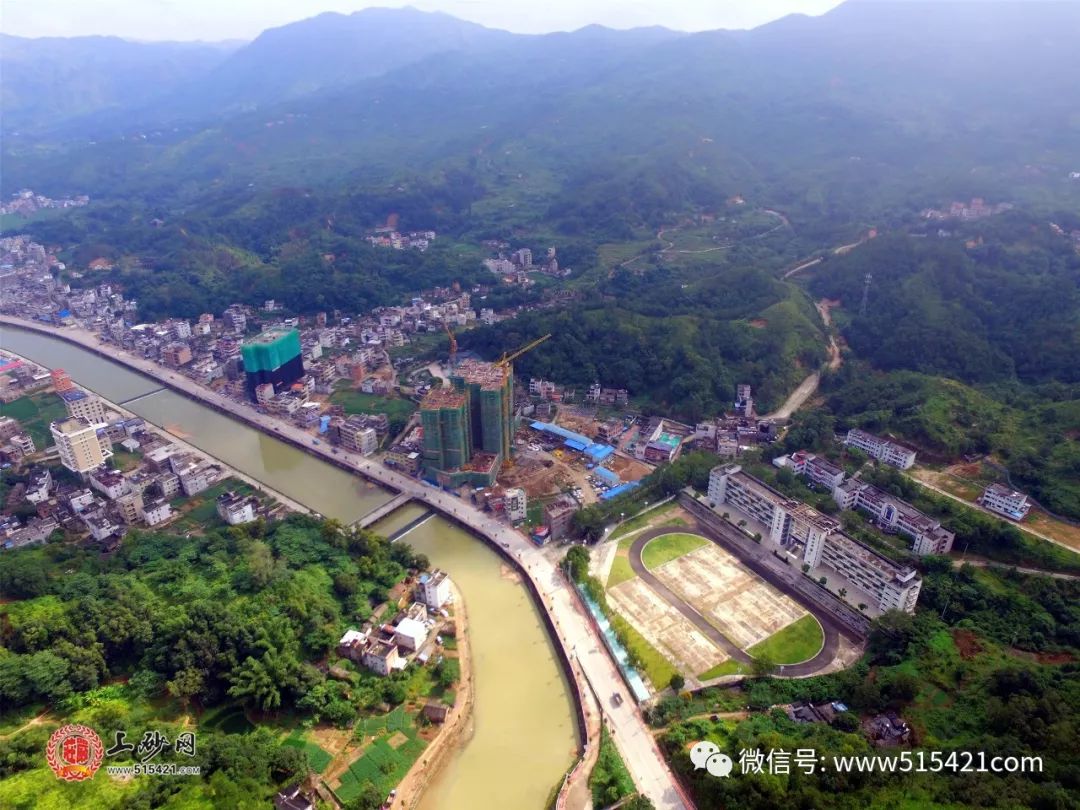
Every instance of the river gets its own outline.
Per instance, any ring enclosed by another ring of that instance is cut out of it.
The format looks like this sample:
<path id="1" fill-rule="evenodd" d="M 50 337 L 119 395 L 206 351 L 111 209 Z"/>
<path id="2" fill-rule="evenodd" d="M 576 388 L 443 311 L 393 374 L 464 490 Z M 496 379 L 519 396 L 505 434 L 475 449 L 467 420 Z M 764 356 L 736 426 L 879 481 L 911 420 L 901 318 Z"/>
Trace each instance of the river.
<path id="1" fill-rule="evenodd" d="M 464 810 L 478 806 L 540 809 L 574 758 L 576 733 L 568 687 L 537 609 L 516 576 L 489 547 L 469 533 L 435 516 L 410 532 L 404 539 L 453 577 L 467 604 L 476 691 L 472 736 L 429 786 L 420 804 L 421 810 Z M 329 517 L 351 522 L 390 498 L 390 494 L 305 453 L 167 389 L 146 378 L 73 345 L 42 335 L 2 326 L 0 346 L 50 368 L 64 368 L 76 382 L 117 403 L 149 393 L 124 407 L 163 427 L 246 474 Z M 422 514 L 425 507 L 410 504 L 382 521 L 375 529 L 389 534 Z"/>

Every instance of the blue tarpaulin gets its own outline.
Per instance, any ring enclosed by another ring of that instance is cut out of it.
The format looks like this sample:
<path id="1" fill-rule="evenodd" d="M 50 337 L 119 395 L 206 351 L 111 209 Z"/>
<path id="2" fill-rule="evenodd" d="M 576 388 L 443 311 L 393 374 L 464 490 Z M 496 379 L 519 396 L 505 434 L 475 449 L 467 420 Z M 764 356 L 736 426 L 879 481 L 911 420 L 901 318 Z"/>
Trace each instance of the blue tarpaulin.
<path id="1" fill-rule="evenodd" d="M 634 489 L 639 486 L 639 482 L 636 481 L 632 482 L 628 482 L 613 488 L 600 496 L 601 500 L 609 500 L 617 496 Z"/>
<path id="2" fill-rule="evenodd" d="M 617 474 L 612 471 L 602 467 L 597 467 L 594 471 L 597 476 L 607 483 L 613 485 L 618 485 L 621 480 Z"/>
<path id="3" fill-rule="evenodd" d="M 583 451 L 592 459 L 596 462 L 600 462 L 611 456 L 614 452 L 614 448 L 609 445 L 603 444 L 592 444 Z"/>

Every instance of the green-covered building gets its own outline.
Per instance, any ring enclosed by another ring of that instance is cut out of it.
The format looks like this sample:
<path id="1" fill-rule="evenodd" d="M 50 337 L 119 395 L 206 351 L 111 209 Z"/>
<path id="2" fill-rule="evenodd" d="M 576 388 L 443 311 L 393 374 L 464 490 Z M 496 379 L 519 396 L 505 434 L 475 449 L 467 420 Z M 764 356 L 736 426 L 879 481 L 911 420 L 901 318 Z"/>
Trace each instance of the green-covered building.
<path id="1" fill-rule="evenodd" d="M 255 400 L 255 390 L 259 385 L 270 383 L 276 392 L 286 389 L 303 376 L 302 351 L 299 331 L 293 328 L 273 327 L 243 344 L 241 351 L 245 376 L 245 388 L 250 399 Z"/>

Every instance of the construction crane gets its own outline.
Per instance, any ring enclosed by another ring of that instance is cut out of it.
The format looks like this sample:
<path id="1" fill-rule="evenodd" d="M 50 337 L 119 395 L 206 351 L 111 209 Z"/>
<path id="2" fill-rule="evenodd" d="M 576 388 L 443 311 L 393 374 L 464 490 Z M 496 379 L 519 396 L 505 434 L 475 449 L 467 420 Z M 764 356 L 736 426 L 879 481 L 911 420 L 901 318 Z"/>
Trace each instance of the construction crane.
<path id="1" fill-rule="evenodd" d="M 553 335 L 549 333 L 529 343 L 510 354 L 504 353 L 501 359 L 494 363 L 494 367 L 506 369 L 510 374 L 509 368 L 512 361 L 548 340 Z M 512 403 L 508 397 L 503 397 L 503 416 L 504 424 L 510 424 L 512 415 Z M 503 462 L 504 471 L 511 469 L 515 466 L 512 456 L 512 448 L 508 446 L 506 450 L 506 456 Z"/>
<path id="2" fill-rule="evenodd" d="M 535 348 L 553 336 L 549 333 L 529 343 L 508 355 L 505 352 L 501 358 L 493 364 L 498 367 L 506 367 L 514 360 Z"/>
<path id="3" fill-rule="evenodd" d="M 449 364 L 452 369 L 456 364 L 456 357 L 458 346 L 456 337 L 449 327 L 450 326 L 444 322 L 444 328 L 449 338 Z"/>

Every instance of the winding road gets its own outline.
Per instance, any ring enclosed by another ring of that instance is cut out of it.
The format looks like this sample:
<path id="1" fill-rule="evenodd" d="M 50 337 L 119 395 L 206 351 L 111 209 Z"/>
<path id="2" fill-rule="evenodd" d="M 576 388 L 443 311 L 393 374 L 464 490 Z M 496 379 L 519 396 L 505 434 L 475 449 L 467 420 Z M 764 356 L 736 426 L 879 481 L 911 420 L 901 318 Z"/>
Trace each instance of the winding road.
<path id="1" fill-rule="evenodd" d="M 631 546 L 629 556 L 631 566 L 635 573 L 659 595 L 699 629 L 704 635 L 727 653 L 730 658 L 745 664 L 751 664 L 754 658 L 730 641 L 696 609 L 662 583 L 645 565 L 642 559 L 642 551 L 649 541 L 662 535 L 672 533 L 671 528 L 659 528 L 644 532 Z M 797 595 L 783 591 L 816 618 L 824 632 L 824 643 L 820 651 L 812 658 L 800 663 L 782 666 L 782 675 L 789 677 L 803 677 L 816 674 L 831 664 L 836 657 L 840 647 L 840 629 L 831 618 L 799 599 Z M 771 584 L 776 585 L 749 561 L 739 559 L 740 563 Z M 726 555 L 731 553 L 724 548 Z"/>

